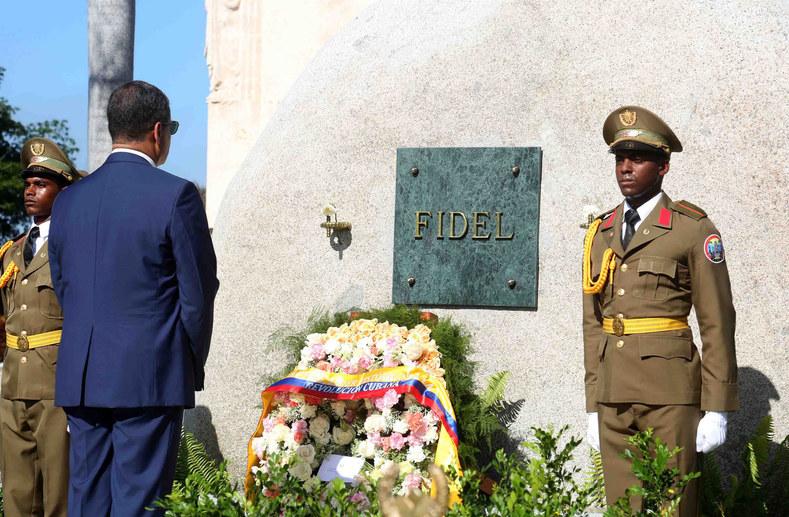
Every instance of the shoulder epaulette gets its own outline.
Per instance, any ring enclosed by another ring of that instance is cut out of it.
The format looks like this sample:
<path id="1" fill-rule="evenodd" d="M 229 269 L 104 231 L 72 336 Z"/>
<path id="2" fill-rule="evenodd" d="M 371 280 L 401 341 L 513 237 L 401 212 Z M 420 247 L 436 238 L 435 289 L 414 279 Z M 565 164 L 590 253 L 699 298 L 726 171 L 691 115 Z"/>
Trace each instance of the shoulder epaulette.
<path id="1" fill-rule="evenodd" d="M 672 209 L 694 219 L 695 220 L 699 220 L 707 216 L 706 212 L 699 207 L 685 200 L 681 200 L 672 203 Z"/>
<path id="2" fill-rule="evenodd" d="M 616 207 L 613 208 L 595 217 L 595 219 L 599 219 L 604 220 L 608 218 L 609 216 L 614 214 L 616 210 Z"/>
<path id="3" fill-rule="evenodd" d="M 596 219 L 600 219 L 602 222 L 600 226 L 603 229 L 607 229 L 611 227 L 615 218 L 616 214 L 617 207 L 609 210 L 596 217 Z"/>

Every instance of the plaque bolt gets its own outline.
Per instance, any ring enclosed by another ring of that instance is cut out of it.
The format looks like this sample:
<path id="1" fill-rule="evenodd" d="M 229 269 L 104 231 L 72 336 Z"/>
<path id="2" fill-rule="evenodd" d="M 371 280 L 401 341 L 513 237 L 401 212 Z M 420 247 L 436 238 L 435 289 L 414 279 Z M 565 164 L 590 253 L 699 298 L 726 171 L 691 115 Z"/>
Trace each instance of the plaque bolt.
<path id="1" fill-rule="evenodd" d="M 512 173 L 514 177 L 518 177 L 520 173 L 520 167 L 516 165 L 512 167 Z"/>
<path id="2" fill-rule="evenodd" d="M 414 177 L 418 176 L 419 172 L 419 170 L 417 167 L 413 167 L 410 171 L 411 175 Z"/>
<path id="3" fill-rule="evenodd" d="M 514 289 L 516 287 L 517 283 L 514 279 L 511 279 L 507 281 L 507 284 L 510 289 Z"/>
<path id="4" fill-rule="evenodd" d="M 415 277 L 411 276 L 413 277 L 408 277 L 407 282 L 410 288 L 414 286 L 416 281 Z"/>

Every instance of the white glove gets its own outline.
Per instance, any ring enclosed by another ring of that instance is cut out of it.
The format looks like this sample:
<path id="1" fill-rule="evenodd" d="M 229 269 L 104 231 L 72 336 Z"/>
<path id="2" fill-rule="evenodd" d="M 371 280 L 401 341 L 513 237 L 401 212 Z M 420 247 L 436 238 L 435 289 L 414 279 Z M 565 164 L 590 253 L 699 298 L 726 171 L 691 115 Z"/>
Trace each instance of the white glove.
<path id="1" fill-rule="evenodd" d="M 726 413 L 707 411 L 698 424 L 696 442 L 696 448 L 697 452 L 706 453 L 710 452 L 722 445 L 726 441 L 727 423 L 727 417 Z"/>
<path id="2" fill-rule="evenodd" d="M 586 439 L 589 445 L 595 450 L 599 452 L 600 450 L 599 428 L 598 425 L 598 412 L 592 413 L 587 413 L 588 425 L 587 430 Z"/>

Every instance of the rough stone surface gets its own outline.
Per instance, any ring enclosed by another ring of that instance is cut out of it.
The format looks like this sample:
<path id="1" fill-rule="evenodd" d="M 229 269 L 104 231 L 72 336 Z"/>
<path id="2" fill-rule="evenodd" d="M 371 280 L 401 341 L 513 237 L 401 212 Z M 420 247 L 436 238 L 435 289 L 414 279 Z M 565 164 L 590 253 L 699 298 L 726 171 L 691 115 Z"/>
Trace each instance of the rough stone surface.
<path id="1" fill-rule="evenodd" d="M 520 1 L 516 2 L 414 2 L 376 2 L 335 37 L 309 65 L 262 134 L 225 196 L 214 230 L 222 283 L 216 307 L 216 324 L 206 383 L 197 403 L 209 407 L 220 448 L 237 474 L 243 471 L 246 442 L 257 421 L 262 377 L 282 367 L 282 358 L 264 351 L 271 332 L 285 325 L 302 326 L 314 308 L 334 310 L 387 305 L 391 292 L 396 148 L 407 146 L 540 146 L 543 150 L 538 311 L 437 310 L 438 315 L 464 323 L 474 336 L 481 381 L 499 369 L 514 372 L 509 397 L 526 401 L 515 430 L 525 435 L 531 425 L 570 424 L 577 435 L 584 431 L 580 264 L 586 204 L 605 210 L 620 202 L 613 174 L 614 163 L 601 138 L 602 121 L 613 108 L 633 102 L 661 114 L 682 141 L 686 151 L 674 157 L 664 187 L 673 199 L 686 199 L 706 209 L 724 237 L 738 316 L 737 336 L 743 410 L 732 418 L 729 452 L 768 410 L 776 417 L 776 435 L 788 434 L 789 352 L 787 237 L 789 138 L 787 39 L 789 4 L 782 1 L 669 1 L 657 3 Z M 322 205 L 334 201 L 341 219 L 353 221 L 353 243 L 339 254 L 319 227 Z"/>

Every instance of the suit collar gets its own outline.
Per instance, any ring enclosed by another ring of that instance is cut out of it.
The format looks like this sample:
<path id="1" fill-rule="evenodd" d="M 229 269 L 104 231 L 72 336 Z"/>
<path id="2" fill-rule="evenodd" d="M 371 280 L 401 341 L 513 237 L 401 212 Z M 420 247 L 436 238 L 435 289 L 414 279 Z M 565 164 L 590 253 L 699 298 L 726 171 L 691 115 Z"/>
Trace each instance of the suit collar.
<path id="1" fill-rule="evenodd" d="M 125 150 L 110 153 L 105 162 L 106 163 L 123 163 L 121 162 L 144 164 L 144 165 L 153 166 L 150 161 L 139 155 L 140 154 L 133 153 L 129 150 L 123 149 Z"/>

